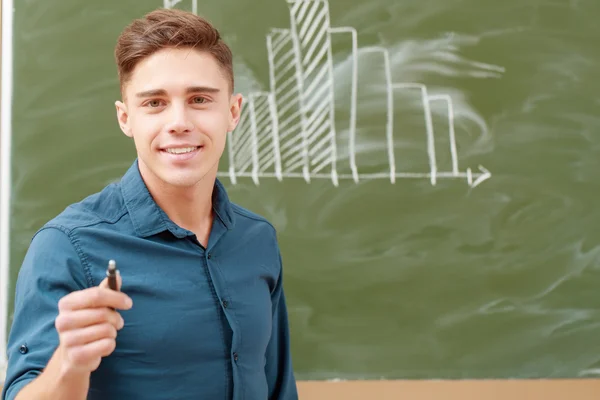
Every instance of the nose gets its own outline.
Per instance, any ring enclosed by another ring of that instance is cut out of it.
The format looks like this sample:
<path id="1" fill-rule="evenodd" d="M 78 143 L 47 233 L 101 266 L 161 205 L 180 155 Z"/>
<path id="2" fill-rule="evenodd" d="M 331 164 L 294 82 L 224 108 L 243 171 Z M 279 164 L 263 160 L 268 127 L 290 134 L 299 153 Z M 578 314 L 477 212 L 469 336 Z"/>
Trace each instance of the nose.
<path id="1" fill-rule="evenodd" d="M 172 134 L 190 133 L 193 129 L 193 125 L 186 109 L 185 105 L 178 105 L 174 104 L 171 108 L 171 112 L 169 116 L 169 121 L 167 127 L 168 132 Z"/>

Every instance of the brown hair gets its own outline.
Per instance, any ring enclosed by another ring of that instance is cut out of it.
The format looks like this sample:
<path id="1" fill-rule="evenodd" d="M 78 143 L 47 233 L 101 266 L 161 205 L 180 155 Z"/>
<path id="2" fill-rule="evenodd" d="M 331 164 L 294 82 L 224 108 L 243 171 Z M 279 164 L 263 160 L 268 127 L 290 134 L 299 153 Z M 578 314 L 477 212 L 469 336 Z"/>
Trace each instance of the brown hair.
<path id="1" fill-rule="evenodd" d="M 169 48 L 190 48 L 207 52 L 213 56 L 224 71 L 232 92 L 234 84 L 231 49 L 223 41 L 217 29 L 205 19 L 190 12 L 176 9 L 158 9 L 147 14 L 142 18 L 134 20 L 126 27 L 118 38 L 115 50 L 115 58 L 117 65 L 121 91 L 129 80 L 137 64 L 145 58 L 162 49 Z"/>

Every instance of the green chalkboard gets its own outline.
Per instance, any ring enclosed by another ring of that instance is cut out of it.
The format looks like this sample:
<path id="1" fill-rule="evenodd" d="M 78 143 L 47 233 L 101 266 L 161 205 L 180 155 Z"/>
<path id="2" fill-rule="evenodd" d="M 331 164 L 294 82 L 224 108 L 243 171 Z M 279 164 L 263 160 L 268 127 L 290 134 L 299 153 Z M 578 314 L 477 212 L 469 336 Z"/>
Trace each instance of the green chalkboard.
<path id="1" fill-rule="evenodd" d="M 185 0 L 172 6 L 196 10 L 218 26 L 235 54 L 236 91 L 245 95 L 244 120 L 230 138 L 220 175 L 234 201 L 270 219 L 278 230 L 284 263 L 295 366 L 299 379 L 586 377 L 600 374 L 600 208 L 597 200 L 600 187 L 600 50 L 599 1 L 357 0 L 303 1 L 255 0 Z M 119 131 L 113 105 L 119 95 L 113 51 L 117 35 L 130 20 L 163 5 L 160 0 L 108 0 L 104 1 L 32 0 L 15 2 L 11 238 L 11 275 L 13 283 L 33 232 L 62 209 L 119 178 L 135 158 L 134 144 Z"/>

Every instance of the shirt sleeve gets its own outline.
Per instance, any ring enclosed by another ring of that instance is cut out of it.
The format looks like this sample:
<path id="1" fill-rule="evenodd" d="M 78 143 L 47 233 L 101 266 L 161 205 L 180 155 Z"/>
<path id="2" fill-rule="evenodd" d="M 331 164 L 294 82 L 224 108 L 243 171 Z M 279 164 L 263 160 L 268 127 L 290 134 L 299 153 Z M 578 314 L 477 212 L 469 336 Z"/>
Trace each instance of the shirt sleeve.
<path id="1" fill-rule="evenodd" d="M 283 284 L 283 270 L 280 268 L 280 275 L 272 294 L 273 314 L 273 320 L 271 338 L 266 350 L 266 364 L 265 368 L 269 389 L 269 400 L 294 400 L 298 399 L 297 387 L 293 371 L 290 344 L 290 334 L 287 309 Z M 281 267 L 281 255 L 279 255 L 279 261 Z"/>
<path id="2" fill-rule="evenodd" d="M 55 326 L 55 320 L 58 314 L 58 302 L 60 298 L 73 291 L 88 287 L 86 278 L 79 255 L 69 235 L 60 228 L 44 227 L 34 235 L 18 274 L 15 290 L 14 315 L 7 345 L 8 364 L 5 383 L 2 393 L 2 400 L 13 400 L 21 389 L 41 374 L 58 345 L 58 336 Z"/>

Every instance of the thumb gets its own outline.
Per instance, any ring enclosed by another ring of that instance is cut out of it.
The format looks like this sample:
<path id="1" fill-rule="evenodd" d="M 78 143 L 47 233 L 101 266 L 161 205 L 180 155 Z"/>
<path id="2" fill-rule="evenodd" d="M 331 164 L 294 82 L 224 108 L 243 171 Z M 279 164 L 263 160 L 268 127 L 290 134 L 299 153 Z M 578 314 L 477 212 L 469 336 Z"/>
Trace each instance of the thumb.
<path id="1" fill-rule="evenodd" d="M 117 290 L 119 290 L 120 292 L 122 285 L 122 278 L 118 270 L 117 272 Z M 99 285 L 99 287 L 105 288 L 109 288 L 108 279 L 108 277 L 106 277 Z"/>

